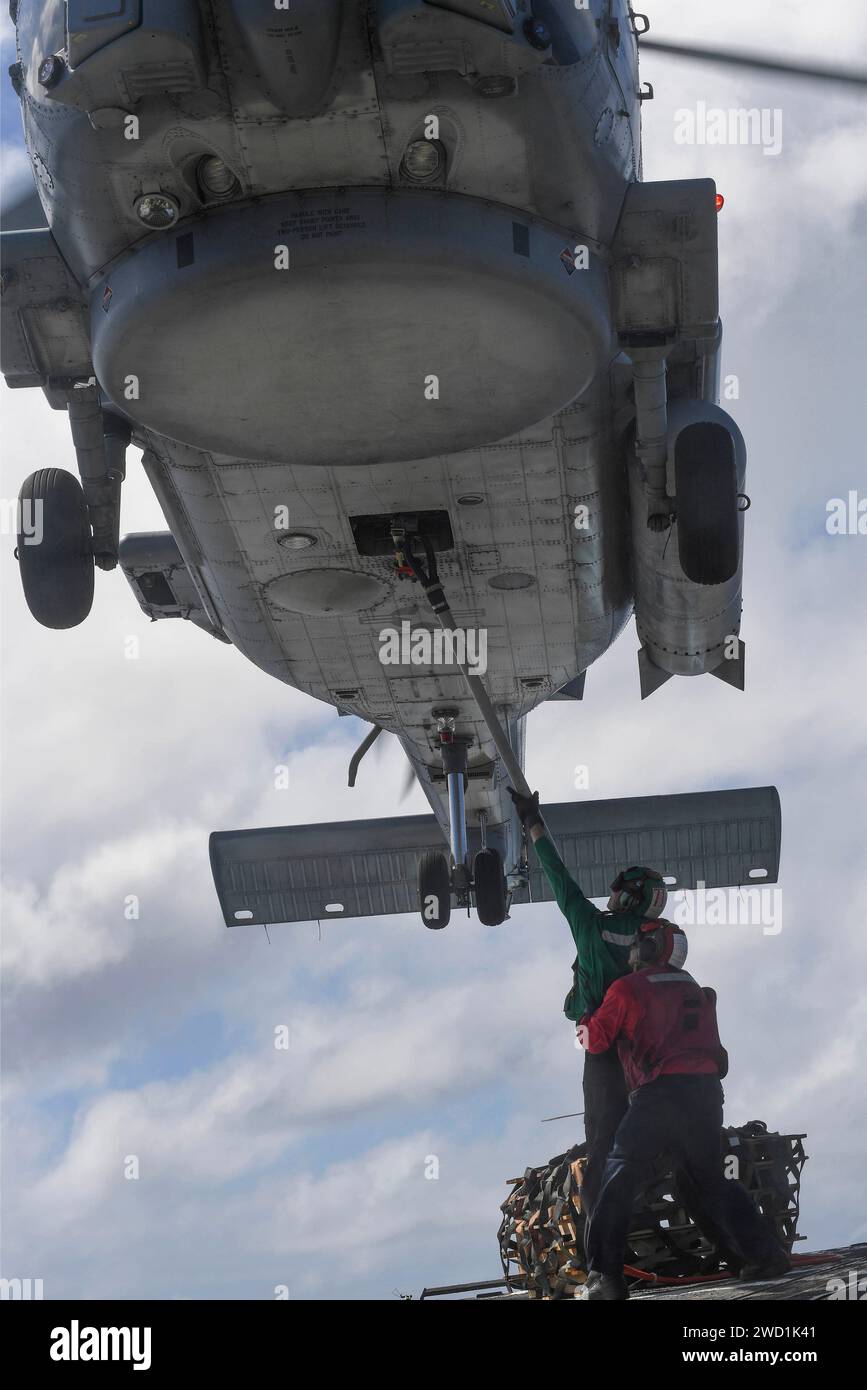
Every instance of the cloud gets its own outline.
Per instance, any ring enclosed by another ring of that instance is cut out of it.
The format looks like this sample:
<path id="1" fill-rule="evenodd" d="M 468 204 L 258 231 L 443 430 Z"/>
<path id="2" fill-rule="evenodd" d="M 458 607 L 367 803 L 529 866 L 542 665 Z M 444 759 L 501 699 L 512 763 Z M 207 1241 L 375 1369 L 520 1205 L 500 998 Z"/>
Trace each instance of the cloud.
<path id="1" fill-rule="evenodd" d="M 867 175 L 859 155 L 867 137 L 867 115 L 859 98 L 844 88 L 756 74 L 648 54 L 641 73 L 653 79 L 655 98 L 644 106 L 645 179 L 714 177 L 727 202 L 720 216 L 720 267 L 723 322 L 728 324 L 735 313 L 755 330 L 765 327 L 771 314 L 791 296 L 801 296 L 806 282 L 825 277 L 848 256 L 857 254 L 859 221 L 867 195 Z M 785 47 L 763 33 L 762 21 L 738 23 L 733 14 L 746 7 L 728 6 L 730 33 L 723 36 L 711 15 L 701 20 L 694 6 L 678 31 L 666 16 L 665 35 L 708 35 L 708 45 L 771 51 L 776 59 L 790 55 L 832 65 L 841 63 L 839 47 L 796 36 L 816 20 L 814 8 L 809 2 L 794 16 Z M 782 131 L 782 149 L 778 157 L 767 157 L 759 144 L 680 144 L 674 139 L 682 110 L 697 112 L 700 104 L 709 111 L 767 110 Z M 863 15 L 857 18 L 847 59 L 854 65 L 867 42 Z"/>
<path id="2" fill-rule="evenodd" d="M 52 879 L 47 894 L 39 896 L 32 883 L 7 885 L 5 896 L 5 923 L 3 937 L 3 967 L 8 987 L 22 983 L 40 988 L 86 972 L 100 971 L 120 960 L 131 948 L 138 928 L 139 895 L 127 893 L 131 885 L 157 881 L 164 876 L 177 874 L 185 855 L 202 842 L 202 828 L 186 829 L 175 824 L 165 824 L 151 834 L 129 835 L 98 846 L 83 860 L 60 869 Z"/>
<path id="3" fill-rule="evenodd" d="M 20 195 L 29 190 L 33 183 L 33 175 L 29 157 L 23 145 L 16 141 L 5 140 L 0 143 L 0 197 L 3 203 L 14 203 Z"/>

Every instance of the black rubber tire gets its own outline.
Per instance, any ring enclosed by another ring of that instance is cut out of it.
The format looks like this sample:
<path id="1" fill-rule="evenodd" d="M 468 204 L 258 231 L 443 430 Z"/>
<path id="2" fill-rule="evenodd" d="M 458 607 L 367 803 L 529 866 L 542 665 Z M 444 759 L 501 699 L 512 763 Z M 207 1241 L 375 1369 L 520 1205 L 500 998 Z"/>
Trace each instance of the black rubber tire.
<path id="1" fill-rule="evenodd" d="M 476 853 L 473 863 L 473 881 L 476 912 L 483 925 L 499 926 L 507 917 L 507 893 L 502 860 L 498 851 L 492 848 L 485 848 Z"/>
<path id="2" fill-rule="evenodd" d="M 723 425 L 705 422 L 690 425 L 681 431 L 675 443 L 675 477 L 678 545 L 681 568 L 688 579 L 702 585 L 720 584 L 732 578 L 740 564 L 740 529 L 738 509 L 738 485 L 735 443 L 729 431 Z"/>
<path id="3" fill-rule="evenodd" d="M 61 469 L 51 468 L 36 471 L 26 479 L 19 493 L 21 512 L 17 554 L 25 599 L 32 615 L 42 625 L 55 630 L 72 628 L 82 623 L 91 611 L 94 593 L 94 563 L 88 510 L 80 483 L 71 473 Z M 22 525 L 33 526 L 41 505 L 41 542 L 29 545 Z"/>
<path id="4" fill-rule="evenodd" d="M 444 853 L 433 851 L 427 851 L 421 857 L 418 868 L 418 881 L 419 909 L 425 926 L 435 931 L 447 926 L 450 920 L 451 902 L 451 876 L 449 862 Z"/>

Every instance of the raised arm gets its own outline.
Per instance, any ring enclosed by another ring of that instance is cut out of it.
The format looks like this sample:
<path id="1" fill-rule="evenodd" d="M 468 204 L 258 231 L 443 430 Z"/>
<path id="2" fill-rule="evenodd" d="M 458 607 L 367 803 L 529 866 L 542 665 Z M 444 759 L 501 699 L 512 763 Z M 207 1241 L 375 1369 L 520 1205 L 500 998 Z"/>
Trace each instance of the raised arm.
<path id="1" fill-rule="evenodd" d="M 539 808 L 539 795 L 537 791 L 532 797 L 523 797 L 510 789 L 510 795 L 533 843 L 540 864 L 550 885 L 559 908 L 569 923 L 576 946 L 580 952 L 588 933 L 592 933 L 595 941 L 600 927 L 601 914 L 588 899 L 569 873 L 546 829 Z"/>

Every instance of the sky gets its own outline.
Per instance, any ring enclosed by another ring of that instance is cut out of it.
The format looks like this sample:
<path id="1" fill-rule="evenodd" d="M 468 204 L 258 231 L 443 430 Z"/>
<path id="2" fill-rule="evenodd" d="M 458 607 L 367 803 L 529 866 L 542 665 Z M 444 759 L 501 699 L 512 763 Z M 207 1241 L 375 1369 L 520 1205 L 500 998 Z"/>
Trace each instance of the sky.
<path id="1" fill-rule="evenodd" d="M 276 682 L 186 622 L 147 623 L 121 574 L 98 574 L 94 610 L 83 627 L 55 634 L 29 619 L 8 534 L 0 537 L 2 589 L 3 1110 L 2 1275 L 43 1279 L 45 1298 L 209 1298 L 376 1299 L 499 1274 L 496 1233 L 507 1180 L 583 1138 L 579 1120 L 541 1125 L 544 1117 L 580 1109 L 581 1055 L 561 1011 L 574 947 L 555 905 L 519 907 L 500 929 L 455 916 L 447 932 L 427 932 L 416 917 L 226 930 L 217 905 L 206 853 L 211 829 L 394 815 L 402 779 L 402 752 L 391 738 L 363 764 L 355 790 L 346 789 L 347 763 L 364 727 Z M 867 107 L 847 91 L 647 55 L 641 71 L 656 93 L 644 106 L 645 178 L 715 177 L 727 200 L 720 221 L 725 376 L 737 377 L 738 399 L 728 402 L 749 446 L 744 635 L 747 646 L 747 693 L 710 678 L 672 681 L 641 704 L 632 624 L 588 676 L 584 703 L 543 707 L 529 718 L 527 774 L 546 802 L 575 798 L 573 768 L 588 766 L 591 798 L 776 784 L 783 800 L 783 849 L 774 933 L 735 919 L 690 929 L 690 971 L 718 991 L 721 1035 L 730 1052 L 726 1120 L 808 1135 L 800 1227 L 808 1250 L 867 1240 L 863 1176 L 867 1129 L 862 1058 L 867 1048 L 867 876 L 865 872 L 867 535 L 829 535 L 828 507 L 834 498 L 867 497 L 862 414 Z M 656 34 L 852 65 L 867 58 L 867 11 L 859 0 L 824 8 L 803 0 L 782 7 L 732 0 L 723 6 L 659 0 L 648 6 Z M 2 498 L 12 498 L 35 467 L 76 467 L 66 417 L 50 410 L 41 392 L 2 389 Z M 677 143 L 678 111 L 756 106 L 782 112 L 782 151 Z M 165 529 L 136 454 L 124 490 L 123 530 Z M 25 170 L 16 106 L 4 80 L 2 146 L 7 190 Z M 276 790 L 274 768 L 289 766 L 289 788 Z M 4 9 L 2 67 L 12 60 Z M 419 791 L 400 810 L 427 810 Z"/>

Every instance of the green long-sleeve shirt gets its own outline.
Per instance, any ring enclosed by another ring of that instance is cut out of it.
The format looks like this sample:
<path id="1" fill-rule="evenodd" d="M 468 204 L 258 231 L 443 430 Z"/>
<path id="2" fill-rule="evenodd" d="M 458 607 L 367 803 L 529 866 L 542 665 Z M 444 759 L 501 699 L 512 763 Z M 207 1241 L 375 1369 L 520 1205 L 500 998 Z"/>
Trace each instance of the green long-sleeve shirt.
<path id="1" fill-rule="evenodd" d="M 564 1002 L 564 1012 L 571 1021 L 578 1022 L 587 1013 L 599 1007 L 610 983 L 629 972 L 629 950 L 644 918 L 641 914 L 628 911 L 609 914 L 600 911 L 587 898 L 569 874 L 552 841 L 545 835 L 535 840 L 535 849 L 540 863 L 553 891 L 557 904 L 568 921 L 578 954 L 573 965 L 573 986 Z"/>

